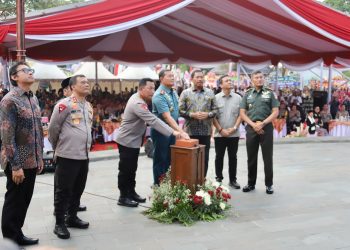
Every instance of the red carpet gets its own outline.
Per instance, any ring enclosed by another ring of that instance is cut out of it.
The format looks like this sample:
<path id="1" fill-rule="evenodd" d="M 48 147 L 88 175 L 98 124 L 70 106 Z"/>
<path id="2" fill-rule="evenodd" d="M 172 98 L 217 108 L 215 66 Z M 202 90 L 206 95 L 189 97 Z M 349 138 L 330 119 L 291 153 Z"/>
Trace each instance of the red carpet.
<path id="1" fill-rule="evenodd" d="M 117 143 L 113 142 L 107 142 L 109 143 L 101 144 L 97 144 L 99 143 L 94 144 L 91 150 L 92 152 L 95 151 L 110 150 L 119 148 L 117 147 Z"/>

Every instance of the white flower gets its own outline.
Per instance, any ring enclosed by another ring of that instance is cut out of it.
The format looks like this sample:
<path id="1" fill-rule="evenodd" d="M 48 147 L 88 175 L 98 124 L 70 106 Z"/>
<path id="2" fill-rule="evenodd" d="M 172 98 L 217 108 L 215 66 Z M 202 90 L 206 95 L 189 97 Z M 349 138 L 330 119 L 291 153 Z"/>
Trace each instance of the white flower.
<path id="1" fill-rule="evenodd" d="M 221 202 L 220 205 L 220 207 L 223 211 L 225 209 L 226 205 L 225 203 Z"/>
<path id="2" fill-rule="evenodd" d="M 197 191 L 196 194 L 197 196 L 204 197 L 207 193 L 205 191 L 201 190 L 199 191 Z"/>
<path id="3" fill-rule="evenodd" d="M 217 188 L 222 185 L 220 184 L 222 183 L 220 183 L 216 181 L 211 183 L 213 184 L 212 185 L 216 188 Z"/>
<path id="4" fill-rule="evenodd" d="M 222 185 L 221 188 L 222 188 L 224 192 L 229 193 L 229 189 L 227 187 Z"/>
<path id="5" fill-rule="evenodd" d="M 206 194 L 204 197 L 204 202 L 207 206 L 211 205 L 212 201 L 211 203 L 211 198 L 209 194 Z"/>

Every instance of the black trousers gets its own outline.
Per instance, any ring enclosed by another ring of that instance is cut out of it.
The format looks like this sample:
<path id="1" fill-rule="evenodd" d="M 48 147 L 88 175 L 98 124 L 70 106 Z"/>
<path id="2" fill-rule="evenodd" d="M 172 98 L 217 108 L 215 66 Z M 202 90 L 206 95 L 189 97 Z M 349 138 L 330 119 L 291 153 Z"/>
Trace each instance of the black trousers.
<path id="1" fill-rule="evenodd" d="M 247 125 L 246 128 L 246 144 L 248 159 L 248 185 L 255 185 L 257 176 L 257 163 L 258 157 L 259 145 L 261 145 L 262 154 L 264 163 L 265 181 L 265 185 L 269 186 L 273 185 L 273 126 L 271 123 L 266 125 L 263 129 L 265 134 L 261 135 L 257 134 L 251 126 Z"/>
<path id="2" fill-rule="evenodd" d="M 215 153 L 216 151 L 215 166 L 216 178 L 222 180 L 223 178 L 223 170 L 224 158 L 226 150 L 227 148 L 228 154 L 228 162 L 229 166 L 228 170 L 229 174 L 229 181 L 232 182 L 236 182 L 237 164 L 237 156 L 239 137 L 216 137 L 214 138 L 215 144 Z"/>
<path id="3" fill-rule="evenodd" d="M 119 154 L 119 166 L 118 183 L 118 187 L 120 191 L 120 197 L 124 198 L 135 192 L 136 180 L 136 172 L 137 170 L 139 153 L 140 149 L 138 148 L 131 148 L 118 144 Z"/>
<path id="4" fill-rule="evenodd" d="M 70 216 L 75 217 L 79 208 L 81 195 L 82 195 L 86 184 L 88 172 L 89 160 L 76 160 L 59 157 L 57 157 L 57 164 L 54 177 L 55 179 L 54 203 L 56 218 L 56 223 L 60 224 L 64 223 L 64 219 L 66 212 Z"/>
<path id="5" fill-rule="evenodd" d="M 1 225 L 3 237 L 16 241 L 23 235 L 22 229 L 25 219 L 26 215 L 33 193 L 36 176 L 36 169 L 23 169 L 25 177 L 22 183 L 18 185 L 12 181 L 12 168 L 8 165 L 5 170 L 5 173 L 7 178 L 6 187 L 7 191 L 5 197 L 2 213 L 2 221 Z"/>
<path id="6" fill-rule="evenodd" d="M 197 139 L 199 140 L 199 144 L 205 145 L 205 174 L 204 176 L 206 177 L 208 169 L 209 153 L 211 141 L 211 136 L 209 135 L 207 136 L 190 136 L 191 139 Z"/>

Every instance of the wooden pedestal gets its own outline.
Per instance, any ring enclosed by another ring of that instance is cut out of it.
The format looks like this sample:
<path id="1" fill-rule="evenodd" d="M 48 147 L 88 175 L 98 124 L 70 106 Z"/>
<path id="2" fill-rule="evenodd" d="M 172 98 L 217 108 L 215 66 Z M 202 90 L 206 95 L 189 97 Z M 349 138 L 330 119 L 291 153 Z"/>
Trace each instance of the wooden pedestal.
<path id="1" fill-rule="evenodd" d="M 204 182 L 204 177 L 205 155 L 205 145 L 201 145 L 194 147 L 186 148 L 173 145 L 171 148 L 171 181 L 173 186 L 177 181 L 181 181 L 187 183 L 192 192 L 194 193 L 196 189 L 197 185 L 202 185 Z"/>

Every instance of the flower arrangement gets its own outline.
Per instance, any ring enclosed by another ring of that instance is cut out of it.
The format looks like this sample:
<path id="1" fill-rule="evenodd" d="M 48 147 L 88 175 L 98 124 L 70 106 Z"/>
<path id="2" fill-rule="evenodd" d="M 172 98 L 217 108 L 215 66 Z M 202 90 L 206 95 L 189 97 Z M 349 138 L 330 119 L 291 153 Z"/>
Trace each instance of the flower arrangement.
<path id="1" fill-rule="evenodd" d="M 212 221 L 224 218 L 227 210 L 228 210 L 232 207 L 227 203 L 231 198 L 228 188 L 224 187 L 220 183 L 208 181 L 203 185 L 197 187 L 198 192 L 192 194 L 185 182 L 178 182 L 174 185 L 171 185 L 170 170 L 161 182 L 159 187 L 155 187 L 152 199 L 152 206 L 144 212 L 148 217 L 163 223 L 172 223 L 177 221 L 186 226 L 192 225 L 197 221 Z"/>

